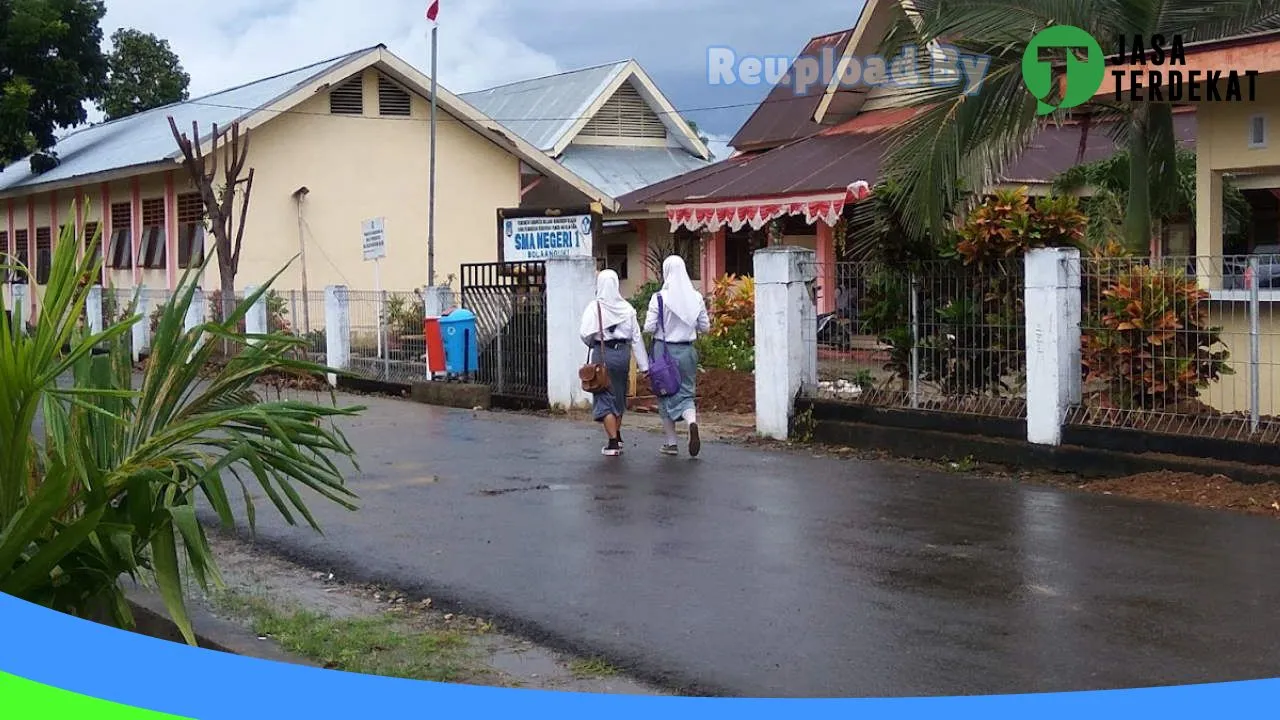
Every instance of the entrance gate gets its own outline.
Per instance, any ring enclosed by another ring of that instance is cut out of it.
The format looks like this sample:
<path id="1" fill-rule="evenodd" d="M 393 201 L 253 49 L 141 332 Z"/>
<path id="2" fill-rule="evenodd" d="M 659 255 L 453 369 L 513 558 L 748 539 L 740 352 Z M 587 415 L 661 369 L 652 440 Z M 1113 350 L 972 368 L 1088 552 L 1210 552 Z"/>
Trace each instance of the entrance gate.
<path id="1" fill-rule="evenodd" d="M 476 381 L 490 387 L 496 403 L 526 407 L 545 408 L 547 404 L 547 341 L 545 263 L 541 262 L 461 264 L 462 306 L 476 315 L 478 360 Z"/>

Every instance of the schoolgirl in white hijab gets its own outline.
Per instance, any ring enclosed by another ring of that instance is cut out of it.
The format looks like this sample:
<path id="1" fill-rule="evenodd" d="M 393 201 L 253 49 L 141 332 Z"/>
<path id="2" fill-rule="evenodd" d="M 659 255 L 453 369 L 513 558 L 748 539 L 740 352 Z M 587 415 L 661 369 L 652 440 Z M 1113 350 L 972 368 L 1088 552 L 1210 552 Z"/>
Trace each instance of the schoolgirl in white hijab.
<path id="1" fill-rule="evenodd" d="M 659 414 L 664 426 L 665 440 L 661 453 L 668 455 L 678 454 L 675 422 L 682 420 L 689 424 L 689 454 L 695 458 L 700 452 L 700 442 L 694 401 L 696 393 L 697 354 L 693 344 L 699 334 L 709 331 L 710 323 L 705 301 L 690 281 L 684 260 L 675 254 L 666 258 L 663 263 L 663 287 L 651 300 L 643 330 L 654 335 L 653 354 L 669 353 L 675 361 L 680 373 L 680 390 L 669 397 L 659 397 Z M 658 312 L 661 297 L 662 313 Z"/>
<path id="2" fill-rule="evenodd" d="M 580 327 L 580 337 L 590 349 L 591 362 L 604 363 L 610 378 L 610 390 L 593 395 L 593 417 L 604 425 L 608 441 L 602 451 L 605 456 L 619 456 L 622 450 L 621 429 L 622 419 L 626 409 L 631 357 L 635 358 L 638 371 L 647 373 L 649 364 L 635 310 L 620 294 L 618 275 L 612 270 L 603 270 L 598 274 L 596 297 L 583 311 Z M 600 346 L 602 338 L 604 343 L 604 356 L 600 358 Z"/>

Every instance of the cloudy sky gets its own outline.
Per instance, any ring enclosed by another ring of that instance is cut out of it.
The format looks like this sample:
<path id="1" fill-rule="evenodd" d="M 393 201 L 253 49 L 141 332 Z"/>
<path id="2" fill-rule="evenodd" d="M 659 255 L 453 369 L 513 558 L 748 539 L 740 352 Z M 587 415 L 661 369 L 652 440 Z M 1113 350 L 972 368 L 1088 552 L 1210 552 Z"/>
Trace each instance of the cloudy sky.
<path id="1" fill-rule="evenodd" d="M 454 92 L 465 92 L 517 80 L 633 57 L 653 76 L 673 104 L 715 139 L 728 139 L 768 89 L 762 86 L 710 85 L 707 80 L 707 46 L 730 46 L 740 55 L 794 55 L 808 38 L 854 25 L 862 0 L 516 0 L 441 0 L 439 60 L 440 83 Z M 424 70 L 430 69 L 429 26 L 423 15 L 428 0 L 182 0 L 178 11 L 173 0 L 107 0 L 104 37 L 119 27 L 134 27 L 168 39 L 192 77 L 190 91 L 196 96 L 379 43 Z"/>

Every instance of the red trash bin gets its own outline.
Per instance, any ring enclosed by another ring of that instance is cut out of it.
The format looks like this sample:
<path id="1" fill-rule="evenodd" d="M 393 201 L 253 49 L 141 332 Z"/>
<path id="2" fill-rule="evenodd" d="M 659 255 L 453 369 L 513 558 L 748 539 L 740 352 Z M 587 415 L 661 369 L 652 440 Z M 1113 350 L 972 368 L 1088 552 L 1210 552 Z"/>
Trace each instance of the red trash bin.
<path id="1" fill-rule="evenodd" d="M 446 371 L 445 355 L 442 335 L 438 318 L 425 318 L 423 324 L 425 345 L 427 353 L 428 370 L 432 376 L 438 373 L 442 373 Z"/>

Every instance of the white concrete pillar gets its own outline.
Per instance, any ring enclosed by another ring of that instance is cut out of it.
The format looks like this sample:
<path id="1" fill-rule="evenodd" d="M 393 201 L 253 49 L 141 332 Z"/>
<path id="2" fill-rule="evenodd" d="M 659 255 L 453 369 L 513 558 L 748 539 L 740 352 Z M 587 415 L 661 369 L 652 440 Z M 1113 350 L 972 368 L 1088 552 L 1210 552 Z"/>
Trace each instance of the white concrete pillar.
<path id="1" fill-rule="evenodd" d="M 248 310 L 245 317 L 245 333 L 251 335 L 262 335 L 268 333 L 268 325 L 266 295 L 265 292 Z M 250 296 L 259 289 L 255 286 L 248 286 L 245 290 L 246 297 Z"/>
<path id="2" fill-rule="evenodd" d="M 761 436 L 785 440 L 789 434 L 789 422 L 794 410 L 794 399 L 802 387 L 816 383 L 816 310 L 813 289 L 816 256 L 814 251 L 799 247 L 778 246 L 757 250 L 753 256 L 755 287 L 755 345 L 756 429 Z"/>
<path id="3" fill-rule="evenodd" d="M 594 258 L 550 258 L 546 262 L 547 377 L 548 401 L 551 407 L 578 408 L 590 406 L 592 399 L 590 394 L 582 390 L 578 371 L 587 358 L 587 349 L 579 334 L 582 312 L 595 297 L 596 267 Z"/>
<path id="4" fill-rule="evenodd" d="M 141 351 L 150 347 L 152 305 L 149 294 L 144 285 L 136 290 L 137 303 L 135 312 L 140 316 L 132 328 L 133 360 L 137 363 Z"/>
<path id="5" fill-rule="evenodd" d="M 348 290 L 345 286 L 330 285 L 325 287 L 325 313 L 326 365 L 332 369 L 347 370 L 350 364 L 350 323 Z M 336 386 L 337 378 L 335 374 L 329 372 L 328 377 L 330 384 Z"/>
<path id="6" fill-rule="evenodd" d="M 12 311 L 11 322 L 15 333 L 25 334 L 27 320 L 29 316 L 28 312 L 29 302 L 29 286 L 24 283 L 16 283 L 11 286 Z"/>
<path id="7" fill-rule="evenodd" d="M 1069 407 L 1080 402 L 1082 389 L 1081 336 L 1080 255 L 1078 250 L 1065 248 L 1042 248 L 1029 251 L 1025 258 L 1025 303 L 1027 378 L 1027 430 L 1029 443 L 1057 446 L 1061 441 L 1062 425 Z"/>
<path id="8" fill-rule="evenodd" d="M 85 301 L 88 329 L 90 334 L 97 334 L 103 332 L 103 288 L 99 284 L 89 287 Z"/>
<path id="9" fill-rule="evenodd" d="M 188 306 L 183 325 L 184 331 L 189 332 L 203 323 L 205 307 L 205 297 L 202 289 L 198 288 L 194 291 L 190 305 Z"/>

